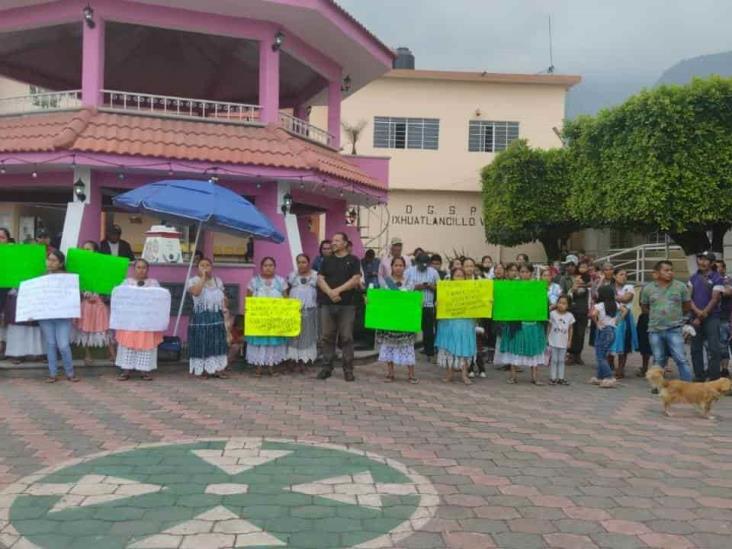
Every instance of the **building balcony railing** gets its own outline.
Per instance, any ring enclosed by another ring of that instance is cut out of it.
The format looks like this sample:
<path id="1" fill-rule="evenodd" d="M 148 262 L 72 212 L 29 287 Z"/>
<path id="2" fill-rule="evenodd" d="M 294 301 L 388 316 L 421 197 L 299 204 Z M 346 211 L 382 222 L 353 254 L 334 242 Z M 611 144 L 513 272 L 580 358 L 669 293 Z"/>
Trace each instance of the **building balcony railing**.
<path id="1" fill-rule="evenodd" d="M 280 113 L 280 123 L 283 128 L 289 132 L 300 137 L 306 138 L 330 147 L 334 146 L 335 140 L 334 136 L 328 132 L 309 123 L 301 119 L 285 113 Z"/>
<path id="2" fill-rule="evenodd" d="M 106 111 L 148 115 L 152 116 L 202 120 L 209 122 L 216 122 L 261 125 L 261 107 L 257 105 L 158 95 L 101 89 L 102 102 L 99 108 Z M 34 93 L 23 96 L 0 98 L 0 116 L 53 111 L 74 110 L 82 107 L 81 90 Z M 279 120 L 280 126 L 293 135 L 330 147 L 334 147 L 335 139 L 332 134 L 301 119 L 285 113 L 280 113 Z"/>
<path id="3" fill-rule="evenodd" d="M 2 98 L 0 96 L 0 115 L 5 115 L 26 113 L 30 113 L 38 111 L 42 112 L 68 110 L 77 109 L 81 107 L 81 90 L 69 90 L 70 91 L 34 93 L 28 95 Z"/>
<path id="4" fill-rule="evenodd" d="M 130 112 L 137 114 L 149 114 L 157 116 L 196 119 L 205 119 L 209 121 L 218 121 L 242 123 L 259 123 L 261 107 L 256 105 L 167 96 L 112 90 L 102 90 L 102 108 L 108 110 Z"/>

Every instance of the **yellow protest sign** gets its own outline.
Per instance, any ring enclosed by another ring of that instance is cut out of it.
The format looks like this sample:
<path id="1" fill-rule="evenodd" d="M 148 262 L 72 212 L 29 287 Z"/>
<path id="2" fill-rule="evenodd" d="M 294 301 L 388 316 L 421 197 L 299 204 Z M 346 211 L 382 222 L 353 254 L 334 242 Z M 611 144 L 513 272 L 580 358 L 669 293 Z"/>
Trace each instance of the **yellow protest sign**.
<path id="1" fill-rule="evenodd" d="M 276 298 L 266 298 L 248 297 L 245 302 L 245 323 L 244 336 L 296 337 L 300 334 L 301 326 L 301 303 L 298 299 Z"/>
<path id="2" fill-rule="evenodd" d="M 492 314 L 493 298 L 493 281 L 485 279 L 477 280 L 449 280 L 439 281 L 437 287 L 437 319 L 468 318 L 490 318 Z"/>

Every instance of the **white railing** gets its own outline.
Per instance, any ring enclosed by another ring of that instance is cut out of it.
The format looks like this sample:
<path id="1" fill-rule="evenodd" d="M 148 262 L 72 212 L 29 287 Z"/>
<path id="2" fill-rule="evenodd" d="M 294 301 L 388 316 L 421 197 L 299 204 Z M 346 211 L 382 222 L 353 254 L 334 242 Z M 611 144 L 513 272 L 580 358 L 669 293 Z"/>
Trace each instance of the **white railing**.
<path id="1" fill-rule="evenodd" d="M 596 264 L 610 263 L 616 268 L 620 267 L 627 271 L 629 281 L 642 284 L 649 281 L 653 266 L 658 261 L 665 260 L 681 264 L 686 270 L 686 258 L 673 257 L 671 252 L 682 251 L 681 247 L 667 242 L 660 244 L 645 244 L 612 253 L 596 260 Z"/>
<path id="2" fill-rule="evenodd" d="M 378 256 L 388 251 L 389 239 L 390 217 L 388 206 L 385 204 L 378 204 L 373 206 L 359 206 L 359 232 L 365 249 L 373 248 Z"/>
<path id="3" fill-rule="evenodd" d="M 335 140 L 333 135 L 328 132 L 313 125 L 301 119 L 285 113 L 280 113 L 280 123 L 283 128 L 289 132 L 298 136 L 306 138 L 333 148 Z"/>
<path id="4" fill-rule="evenodd" d="M 0 98 L 0 115 L 21 114 L 25 113 L 70 110 L 79 108 L 81 105 L 81 90 L 69 90 L 65 91 L 37 93 L 20 96 Z"/>
<path id="5" fill-rule="evenodd" d="M 198 99 L 111 90 L 102 90 L 102 108 L 107 110 L 129 112 L 140 114 L 149 114 L 158 116 L 242 123 L 259 123 L 261 107 L 257 105 L 214 101 Z"/>

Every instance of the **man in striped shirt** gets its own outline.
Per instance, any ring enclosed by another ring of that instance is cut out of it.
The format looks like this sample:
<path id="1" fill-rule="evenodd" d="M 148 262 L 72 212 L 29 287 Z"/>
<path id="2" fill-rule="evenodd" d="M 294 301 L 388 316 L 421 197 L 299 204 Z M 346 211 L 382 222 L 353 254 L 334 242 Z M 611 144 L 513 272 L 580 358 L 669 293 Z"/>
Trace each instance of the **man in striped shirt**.
<path id="1" fill-rule="evenodd" d="M 423 295 L 423 308 L 422 321 L 423 343 L 423 351 L 428 357 L 432 357 L 435 352 L 434 346 L 435 336 L 435 292 L 437 284 L 440 278 L 438 272 L 430 266 L 430 257 L 426 254 L 420 254 L 416 259 L 416 265 L 408 268 L 406 272 L 407 285 L 413 286 L 414 290 L 421 291 Z"/>

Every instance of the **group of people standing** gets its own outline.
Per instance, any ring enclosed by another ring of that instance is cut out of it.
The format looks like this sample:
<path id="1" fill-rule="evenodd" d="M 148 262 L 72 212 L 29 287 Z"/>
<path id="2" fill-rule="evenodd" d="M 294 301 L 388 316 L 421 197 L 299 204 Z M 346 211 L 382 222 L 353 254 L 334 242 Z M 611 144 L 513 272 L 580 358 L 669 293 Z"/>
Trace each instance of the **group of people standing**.
<path id="1" fill-rule="evenodd" d="M 613 387 L 624 375 L 628 354 L 639 350 L 643 358 L 643 376 L 652 356 L 657 365 L 665 367 L 670 356 L 676 361 L 681 379 L 692 380 L 683 345 L 691 337 L 694 378 L 698 381 L 728 375 L 732 281 L 726 275 L 726 265 L 707 252 L 697 256 L 698 270 L 686 285 L 674 279 L 672 263 L 663 260 L 655 266 L 654 281 L 643 288 L 640 295 L 642 313 L 636 322 L 632 311 L 637 289 L 629 283 L 626 270 L 607 263 L 596 269 L 591 260 L 568 255 L 561 267 L 542 267 L 538 273 L 525 254 L 504 265 L 485 255 L 479 263 L 469 257 L 455 258 L 444 271 L 441 257 L 418 248 L 412 257 L 403 256 L 401 239 L 393 238 L 388 255 L 378 259 L 369 251 L 362 261 L 352 255 L 347 235 L 339 233 L 321 244 L 320 254 L 313 262 L 305 253 L 296 256 L 296 269 L 286 277 L 277 276 L 275 258 L 265 257 L 247 287 L 247 297 L 294 298 L 301 302 L 301 332 L 297 338 L 247 336 L 246 360 L 260 377 L 264 371 L 277 376 L 277 367 L 286 363 L 301 370 L 321 356 L 323 365 L 317 377 L 324 380 L 332 375 L 337 348 L 342 352 L 344 376 L 347 381 L 355 380 L 353 333 L 357 310 L 368 288 L 422 292 L 422 352 L 445 370 L 444 382 L 451 382 L 456 371 L 467 386 L 475 376 L 485 377 L 485 362 L 507 369 L 509 383 L 516 383 L 523 368 L 530 368 L 532 385 L 542 385 L 538 368 L 549 366 L 549 383 L 566 386 L 565 364 L 583 364 L 581 355 L 589 325 L 589 344 L 594 347 L 598 371 L 591 381 L 603 387 Z M 84 349 L 86 364 L 92 363 L 91 349 L 105 347 L 110 359 L 120 368 L 119 380 L 128 380 L 134 371 L 148 381 L 157 366 L 157 352 L 164 333 L 109 329 L 109 298 L 88 292 L 81 292 L 81 318 L 15 322 L 17 290 L 0 290 L 0 303 L 4 321 L 0 333 L 5 355 L 17 362 L 28 356 L 47 355 L 50 383 L 57 380 L 59 353 L 68 379 L 77 381 L 71 358 L 71 343 Z M 233 353 L 241 347 L 242 324 L 231 317 L 222 279 L 214 275 L 212 260 L 199 256 L 196 275 L 185 283 L 194 305 L 188 324 L 189 371 L 195 376 L 224 378 Z M 540 277 L 547 282 L 548 322 L 494 322 L 489 319 L 436 319 L 437 285 L 440 280 L 483 279 L 529 281 Z M 396 381 L 395 366 L 406 367 L 408 382 L 416 383 L 416 333 L 375 331 L 379 360 L 386 365 L 386 382 Z M 115 226 L 103 243 L 85 242 L 84 249 L 116 255 L 131 254 Z M 158 281 L 148 276 L 150 266 L 144 259 L 133 260 L 133 275 L 122 284 L 137 287 L 159 287 Z M 49 246 L 46 263 L 48 274 L 64 272 L 65 255 Z M 8 230 L 0 228 L 0 244 L 13 242 Z"/>

